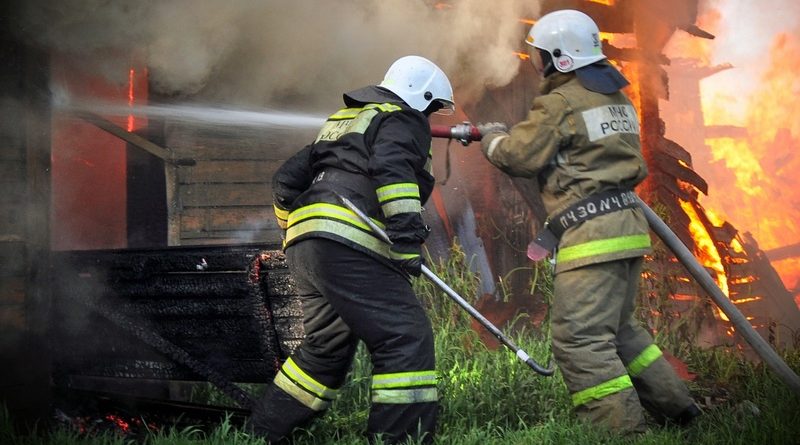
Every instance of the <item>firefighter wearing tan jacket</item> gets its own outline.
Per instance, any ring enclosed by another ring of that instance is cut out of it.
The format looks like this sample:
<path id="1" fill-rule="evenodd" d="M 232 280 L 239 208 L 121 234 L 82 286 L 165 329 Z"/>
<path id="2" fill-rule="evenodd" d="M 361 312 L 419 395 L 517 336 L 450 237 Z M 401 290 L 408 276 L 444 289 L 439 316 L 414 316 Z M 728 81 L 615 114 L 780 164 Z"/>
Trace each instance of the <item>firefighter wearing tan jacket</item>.
<path id="1" fill-rule="evenodd" d="M 555 297 L 551 310 L 553 350 L 579 418 L 603 424 L 620 433 L 645 431 L 642 405 L 659 419 L 685 423 L 700 413 L 683 384 L 648 334 L 633 317 L 644 254 L 651 248 L 647 221 L 635 202 L 633 190 L 648 174 L 640 149 L 638 117 L 628 98 L 620 91 L 628 82 L 606 59 L 601 50 L 598 28 L 591 18 L 578 11 L 566 10 L 545 15 L 532 28 L 527 38 L 533 63 L 543 76 L 541 95 L 535 99 L 527 119 L 507 131 L 502 124 L 480 124 L 483 151 L 490 162 L 511 175 L 538 178 L 544 204 L 549 216 L 547 227 L 557 241 L 555 252 Z"/>

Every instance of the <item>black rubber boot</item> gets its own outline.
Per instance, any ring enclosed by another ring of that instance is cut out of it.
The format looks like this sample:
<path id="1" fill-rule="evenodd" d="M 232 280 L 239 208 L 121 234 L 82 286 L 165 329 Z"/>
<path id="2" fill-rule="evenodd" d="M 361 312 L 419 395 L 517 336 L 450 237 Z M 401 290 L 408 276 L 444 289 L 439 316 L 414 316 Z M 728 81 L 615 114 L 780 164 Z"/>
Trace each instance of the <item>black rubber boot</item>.
<path id="1" fill-rule="evenodd" d="M 319 414 L 303 405 L 273 384 L 268 387 L 264 395 L 254 403 L 248 424 L 248 428 L 251 434 L 266 439 L 269 444 L 282 444 L 289 443 L 288 438 L 291 433 L 296 427 L 304 426 Z"/>
<path id="2" fill-rule="evenodd" d="M 672 422 L 682 427 L 686 427 L 696 418 L 700 416 L 702 412 L 695 402 L 693 403 L 672 419 Z"/>

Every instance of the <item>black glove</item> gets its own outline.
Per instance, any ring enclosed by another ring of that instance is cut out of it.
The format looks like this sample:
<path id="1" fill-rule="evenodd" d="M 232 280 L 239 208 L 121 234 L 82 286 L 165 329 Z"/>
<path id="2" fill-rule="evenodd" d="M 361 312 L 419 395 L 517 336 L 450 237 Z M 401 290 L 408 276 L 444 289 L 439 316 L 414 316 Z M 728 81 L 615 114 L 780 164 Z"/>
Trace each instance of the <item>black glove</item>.
<path id="1" fill-rule="evenodd" d="M 401 270 L 410 275 L 417 277 L 421 275 L 422 270 L 422 266 L 425 262 L 421 254 L 421 247 L 420 243 L 393 243 L 390 249 L 392 262 Z"/>

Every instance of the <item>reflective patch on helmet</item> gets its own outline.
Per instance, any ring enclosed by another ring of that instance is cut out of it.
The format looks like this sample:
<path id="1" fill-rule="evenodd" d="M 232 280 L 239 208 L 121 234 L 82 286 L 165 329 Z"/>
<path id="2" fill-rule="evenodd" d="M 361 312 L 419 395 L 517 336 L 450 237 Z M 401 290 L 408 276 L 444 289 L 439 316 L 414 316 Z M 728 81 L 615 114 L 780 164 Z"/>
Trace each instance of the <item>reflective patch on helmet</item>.
<path id="1" fill-rule="evenodd" d="M 569 55 L 563 54 L 557 58 L 555 63 L 559 71 L 566 72 L 572 70 L 574 66 L 574 61 Z"/>
<path id="2" fill-rule="evenodd" d="M 595 108 L 582 112 L 582 116 L 585 122 L 589 138 L 589 140 L 593 142 L 615 134 L 634 134 L 638 135 L 640 131 L 638 117 L 633 106 L 619 104 L 621 105 L 609 105 Z"/>

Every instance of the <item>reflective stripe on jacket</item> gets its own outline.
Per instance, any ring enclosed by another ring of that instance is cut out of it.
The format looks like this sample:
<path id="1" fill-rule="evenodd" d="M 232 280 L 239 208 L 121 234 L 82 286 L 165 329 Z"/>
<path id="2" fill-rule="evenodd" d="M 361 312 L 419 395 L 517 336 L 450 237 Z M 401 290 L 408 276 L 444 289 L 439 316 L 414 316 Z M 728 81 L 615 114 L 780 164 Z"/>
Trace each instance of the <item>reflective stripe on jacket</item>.
<path id="1" fill-rule="evenodd" d="M 430 170 L 431 140 L 429 123 L 426 116 L 376 88 L 374 96 L 388 102 L 374 103 L 356 103 L 345 94 L 346 106 L 330 116 L 319 132 L 316 140 L 284 163 L 273 177 L 273 198 L 278 223 L 286 225 L 285 247 L 308 237 L 321 237 L 334 240 L 383 259 L 392 258 L 390 251 L 357 216 L 340 204 L 336 195 L 344 195 L 383 228 L 395 243 L 421 243 L 428 234 L 421 216 L 422 205 L 432 192 L 434 180 Z"/>
<path id="2" fill-rule="evenodd" d="M 536 98 L 526 120 L 514 126 L 507 135 L 497 135 L 488 144 L 487 157 L 493 164 L 512 175 L 538 178 L 545 208 L 550 217 L 573 204 L 593 194 L 615 189 L 632 189 L 646 177 L 647 169 L 640 148 L 638 118 L 632 104 L 622 92 L 606 95 L 590 91 L 584 88 L 573 73 L 556 73 L 543 80 L 542 95 Z M 649 229 L 641 209 L 633 208 L 610 213 L 584 222 L 567 230 L 561 237 L 556 262 L 556 272 L 572 269 L 589 264 L 640 256 L 650 251 Z"/>

